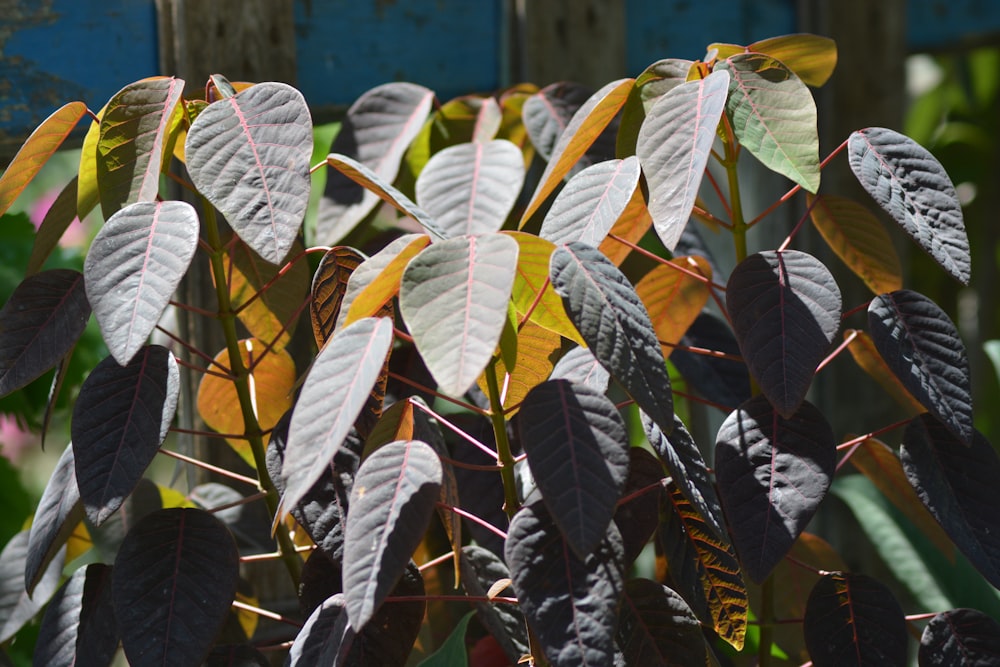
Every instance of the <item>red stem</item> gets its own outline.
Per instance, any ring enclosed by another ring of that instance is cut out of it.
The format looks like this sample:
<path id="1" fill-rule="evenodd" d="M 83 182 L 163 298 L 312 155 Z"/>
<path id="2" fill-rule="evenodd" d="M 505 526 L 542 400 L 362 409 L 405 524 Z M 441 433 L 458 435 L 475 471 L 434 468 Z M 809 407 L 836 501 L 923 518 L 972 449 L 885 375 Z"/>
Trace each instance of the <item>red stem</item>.
<path id="1" fill-rule="evenodd" d="M 848 347 L 851 342 L 858 336 L 858 330 L 853 330 L 815 369 L 815 373 L 818 373 L 844 350 Z"/>
<path id="2" fill-rule="evenodd" d="M 448 510 L 480 525 L 505 540 L 507 539 L 507 533 L 479 517 L 460 508 L 437 502 L 437 506 Z"/>
<path id="3" fill-rule="evenodd" d="M 259 488 L 259 481 L 203 462 L 176 452 L 160 448 L 157 453 L 162 454 L 218 474 L 228 478 L 248 484 Z"/>

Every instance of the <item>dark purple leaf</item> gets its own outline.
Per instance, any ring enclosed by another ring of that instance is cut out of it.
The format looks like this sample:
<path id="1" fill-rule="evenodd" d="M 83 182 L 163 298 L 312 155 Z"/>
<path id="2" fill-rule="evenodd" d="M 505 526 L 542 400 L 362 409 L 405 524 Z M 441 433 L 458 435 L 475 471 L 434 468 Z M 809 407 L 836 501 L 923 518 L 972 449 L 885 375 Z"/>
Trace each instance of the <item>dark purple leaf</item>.
<path id="1" fill-rule="evenodd" d="M 478 599 L 474 604 L 480 620 L 497 641 L 512 664 L 516 663 L 522 656 L 529 652 L 527 635 L 523 616 L 516 606 L 504 604 L 491 604 L 482 601 L 493 586 L 499 581 L 510 578 L 510 571 L 500 557 L 485 548 L 473 545 L 468 545 L 462 548 L 461 563 L 461 583 L 469 595 Z"/>
<path id="2" fill-rule="evenodd" d="M 849 138 L 848 152 L 851 169 L 860 183 L 879 205 L 940 265 L 963 284 L 969 284 L 971 269 L 970 249 L 960 203 L 950 178 L 938 160 L 927 150 L 908 137 L 890 129 L 873 127 L 853 132 Z"/>
<path id="3" fill-rule="evenodd" d="M 1000 664 L 1000 623 L 991 617 L 975 609 L 961 608 L 940 613 L 932 619 L 925 628 L 921 638 L 918 657 L 920 667 L 989 667 Z"/>
<path id="4" fill-rule="evenodd" d="M 663 466 L 647 449 L 632 446 L 629 450 L 629 474 L 623 493 L 623 500 L 619 502 L 614 515 L 614 521 L 622 537 L 626 567 L 630 567 L 655 533 L 660 521 L 659 511 L 662 500 L 665 480 Z M 625 500 L 634 494 L 640 494 Z"/>
<path id="5" fill-rule="evenodd" d="M 25 530 L 13 536 L 0 553 L 0 643 L 4 643 L 12 637 L 39 612 L 58 587 L 65 556 L 65 549 L 61 550 L 52 560 L 35 587 L 33 593 L 29 596 L 25 589 L 24 580 L 25 567 L 28 554 L 29 532 Z"/>
<path id="6" fill-rule="evenodd" d="M 5 396 L 25 386 L 52 368 L 69 353 L 85 328 L 91 309 L 86 297 L 84 278 L 81 273 L 67 269 L 53 269 L 30 276 L 20 283 L 0 311 L 0 396 Z"/>
<path id="7" fill-rule="evenodd" d="M 79 568 L 73 574 L 56 592 L 50 601 L 42 618 L 32 664 L 50 667 L 71 667 L 75 664 L 77 637 L 87 568 Z"/>
<path id="8" fill-rule="evenodd" d="M 188 131 L 185 147 L 188 170 L 196 187 L 220 211 L 241 239 L 266 261 L 276 265 L 284 259 L 297 236 L 305 214 L 310 192 L 310 159 L 313 147 L 312 126 L 309 110 L 303 97 L 295 88 L 284 83 L 266 82 L 254 85 L 231 97 L 218 100 L 202 110 Z"/>
<path id="9" fill-rule="evenodd" d="M 904 433 L 899 455 L 907 478 L 924 504 L 956 545 L 994 587 L 1000 588 L 1000 497 L 997 493 L 997 482 L 1000 478 L 1000 459 L 990 443 L 977 431 L 973 431 L 971 447 L 960 441 L 939 421 L 926 413 L 911 420 Z"/>
<path id="10" fill-rule="evenodd" d="M 601 393 L 607 392 L 610 379 L 610 375 L 607 371 L 594 356 L 588 348 L 577 345 L 561 357 L 554 367 L 550 375 L 550 379 L 564 379 L 578 384 L 585 385 Z"/>
<path id="11" fill-rule="evenodd" d="M 732 271 L 727 287 L 727 307 L 744 360 L 765 395 L 780 414 L 787 418 L 795 412 L 804 399 L 819 363 L 823 360 L 840 326 L 842 300 L 838 286 L 827 268 L 815 257 L 801 251 L 766 251 L 749 256 Z"/>
<path id="12" fill-rule="evenodd" d="M 342 574 L 340 561 L 332 561 L 323 551 L 318 551 L 307 559 L 303 566 L 300 579 L 299 594 L 299 608 L 303 618 L 308 618 L 328 598 L 343 592 Z"/>
<path id="13" fill-rule="evenodd" d="M 54 556 L 65 543 L 84 516 L 82 503 L 75 476 L 75 462 L 71 445 L 67 445 L 56 465 L 39 501 L 29 533 L 24 580 L 26 589 L 30 594 Z"/>
<path id="14" fill-rule="evenodd" d="M 105 358 L 85 380 L 74 408 L 71 427 L 77 482 L 88 518 L 98 526 L 114 513 L 135 487 L 165 438 L 176 410 L 179 394 L 179 369 L 172 353 L 164 347 L 153 345 L 142 348 L 125 367 L 110 357 Z"/>
<path id="15" fill-rule="evenodd" d="M 520 605 L 546 656 L 555 667 L 611 664 L 614 657 L 614 642 L 619 604 L 624 590 L 624 555 L 617 529 L 610 526 L 605 540 L 585 559 L 578 558 L 542 504 L 538 502 L 522 507 L 512 520 L 505 549 L 506 560 L 511 569 L 514 587 Z"/>
<path id="16" fill-rule="evenodd" d="M 214 647 L 204 663 L 204 667 L 270 667 L 270 663 L 265 655 L 249 644 L 229 644 Z"/>
<path id="17" fill-rule="evenodd" d="M 577 242 L 555 249 L 550 260 L 550 275 L 553 287 L 562 298 L 567 313 L 594 355 L 636 402 L 660 427 L 666 434 L 673 428 L 673 406 L 670 382 L 662 352 L 647 311 L 625 275 L 601 253 L 592 247 Z"/>
<path id="18" fill-rule="evenodd" d="M 543 220 L 539 236 L 558 244 L 578 241 L 595 247 L 599 246 L 627 207 L 639 182 L 640 171 L 638 159 L 633 156 L 622 160 L 609 160 L 592 165 L 573 176 L 556 198 Z"/>
<path id="19" fill-rule="evenodd" d="M 627 664 L 647 667 L 703 667 L 706 663 L 706 646 L 700 623 L 685 601 L 674 591 L 654 581 L 638 578 L 627 581 L 620 615 L 617 638 Z"/>
<path id="20" fill-rule="evenodd" d="M 600 392 L 564 380 L 550 380 L 536 386 L 526 395 L 518 417 L 519 440 L 527 456 L 529 466 L 550 514 L 579 558 L 584 560 L 605 537 L 628 475 L 629 441 L 625 425 L 615 405 Z"/>
<path id="21" fill-rule="evenodd" d="M 197 247 L 200 225 L 196 210 L 189 204 L 177 201 L 131 203 L 106 220 L 91 245 L 84 266 L 87 296 L 112 356 L 122 365 L 127 364 L 146 341 L 156 326 L 189 266 Z"/>
<path id="22" fill-rule="evenodd" d="M 902 666 L 906 664 L 907 638 L 906 623 L 900 606 L 889 589 L 876 580 L 865 575 L 846 573 L 832 573 L 823 576 L 810 593 L 806 606 L 803 630 L 807 647 L 815 667 L 865 667 Z"/>
<path id="23" fill-rule="evenodd" d="M 118 633 L 110 598 L 110 567 L 96 562 L 75 571 L 50 600 L 42 619 L 33 659 L 33 665 L 48 667 L 73 667 L 77 665 L 110 665 L 118 645 Z"/>
<path id="24" fill-rule="evenodd" d="M 745 570 L 753 581 L 761 583 L 787 553 L 814 513 L 829 488 L 836 463 L 836 440 L 832 429 L 818 409 L 806 401 L 788 420 L 777 413 L 762 395 L 745 403 L 726 418 L 718 433 L 715 455 L 715 470 L 722 504 L 729 522 L 735 547 Z"/>
<path id="25" fill-rule="evenodd" d="M 877 350 L 892 372 L 909 392 L 932 414 L 944 423 L 962 442 L 969 444 L 973 437 L 972 396 L 969 364 L 964 345 L 956 327 L 944 311 L 927 297 L 910 290 L 900 290 L 875 297 L 869 305 L 868 314 L 872 340 Z"/>
<path id="26" fill-rule="evenodd" d="M 92 563 L 86 567 L 86 576 L 77 631 L 76 650 L 76 665 L 109 665 L 118 647 L 120 638 L 112 598 L 112 566 L 99 563 Z"/>
<path id="27" fill-rule="evenodd" d="M 700 354 L 678 347 L 670 354 L 670 360 L 685 379 L 704 397 L 733 409 L 751 397 L 749 372 L 741 360 Z M 702 312 L 695 320 L 680 341 L 681 346 L 697 348 L 719 352 L 736 357 L 740 356 L 739 346 L 731 330 L 725 322 L 711 313 Z"/>
<path id="28" fill-rule="evenodd" d="M 158 510 L 142 519 L 127 535 L 116 558 L 112 578 L 112 595 L 125 655 L 131 664 L 201 665 L 225 621 L 235 597 L 239 574 L 239 557 L 233 537 L 221 522 L 203 510 L 180 508 Z"/>

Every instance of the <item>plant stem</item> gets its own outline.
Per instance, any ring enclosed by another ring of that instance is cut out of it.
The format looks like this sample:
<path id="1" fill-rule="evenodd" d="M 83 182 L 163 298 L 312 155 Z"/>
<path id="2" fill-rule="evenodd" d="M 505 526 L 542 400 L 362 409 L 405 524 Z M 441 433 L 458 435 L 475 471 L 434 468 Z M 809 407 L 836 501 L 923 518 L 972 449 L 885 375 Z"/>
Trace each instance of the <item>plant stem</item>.
<path id="1" fill-rule="evenodd" d="M 737 264 L 745 259 L 747 255 L 747 247 L 746 234 L 748 226 L 744 217 L 740 193 L 737 169 L 738 163 L 738 145 L 733 131 L 727 118 L 723 116 L 726 138 L 724 142 L 725 156 L 721 163 L 726 171 L 728 183 L 731 213 L 731 223 Z"/>
<path id="2" fill-rule="evenodd" d="M 497 450 L 497 457 L 504 488 L 505 499 L 504 510 L 510 520 L 520 507 L 517 491 L 517 485 L 514 468 L 515 462 L 507 435 L 506 425 L 496 372 L 496 358 L 486 368 L 485 373 L 490 403 L 490 417 L 493 427 Z"/>
<path id="3" fill-rule="evenodd" d="M 225 249 L 220 236 L 214 209 L 210 203 L 204 201 L 205 234 L 212 251 L 209 256 L 217 294 L 219 320 L 225 337 L 234 387 L 237 393 L 244 424 L 246 438 L 250 445 L 258 475 L 258 486 L 266 495 L 266 501 L 271 517 L 275 517 L 279 503 L 279 495 L 267 471 L 265 448 L 262 431 L 257 418 L 250 386 L 250 371 L 243 362 L 236 322 L 236 315 L 231 303 L 224 261 Z M 280 553 L 296 589 L 299 583 L 302 563 L 288 534 L 279 526 L 275 533 Z"/>
<path id="4" fill-rule="evenodd" d="M 774 598 L 774 578 L 772 574 L 763 583 L 761 589 L 760 637 L 758 657 L 758 667 L 769 667 L 771 663 L 771 652 L 773 640 Z"/>

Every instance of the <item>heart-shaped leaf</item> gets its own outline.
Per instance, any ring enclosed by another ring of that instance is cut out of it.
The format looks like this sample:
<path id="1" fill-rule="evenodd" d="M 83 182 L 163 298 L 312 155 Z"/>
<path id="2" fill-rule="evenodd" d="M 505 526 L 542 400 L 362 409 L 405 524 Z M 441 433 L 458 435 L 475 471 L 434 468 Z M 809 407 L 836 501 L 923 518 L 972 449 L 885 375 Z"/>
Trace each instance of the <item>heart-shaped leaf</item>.
<path id="1" fill-rule="evenodd" d="M 281 474 L 285 487 L 279 517 L 294 508 L 327 469 L 364 406 L 381 373 L 393 339 L 393 322 L 387 318 L 366 318 L 346 328 L 330 340 L 317 356 L 303 386 L 292 416 L 287 452 Z"/>
<path id="2" fill-rule="evenodd" d="M 576 110 L 567 126 L 561 132 L 536 189 L 521 218 L 519 227 L 523 227 L 543 202 L 562 181 L 576 163 L 594 143 L 616 115 L 626 101 L 634 83 L 633 79 L 628 78 L 610 82 L 595 93 L 581 106 Z"/>
<path id="3" fill-rule="evenodd" d="M 892 372 L 909 392 L 932 414 L 944 423 L 963 442 L 970 443 L 973 437 L 972 400 L 969 364 L 962 340 L 955 325 L 943 310 L 929 298 L 911 290 L 900 290 L 875 297 L 869 305 L 868 316 L 872 340 L 877 350 Z"/>
<path id="4" fill-rule="evenodd" d="M 628 475 L 629 443 L 624 423 L 615 405 L 601 393 L 582 385 L 574 385 L 566 380 L 551 380 L 538 385 L 527 394 L 518 419 L 519 440 L 527 456 L 529 466 L 551 516 L 578 557 L 585 560 L 605 537 Z"/>
<path id="5" fill-rule="evenodd" d="M 511 141 L 495 140 L 487 143 L 473 142 L 452 146 L 432 155 L 416 181 L 416 199 L 418 204 L 431 215 L 449 238 L 464 235 L 473 235 L 496 232 L 502 227 L 520 191 L 525 172 L 521 151 Z"/>
<path id="6" fill-rule="evenodd" d="M 991 617 L 975 609 L 962 608 L 943 612 L 933 617 L 925 628 L 921 637 L 918 658 L 920 667 L 948 667 L 954 665 L 986 665 L 1000 663 L 1000 623 Z"/>
<path id="7" fill-rule="evenodd" d="M 725 109 L 730 82 L 729 72 L 720 68 L 706 77 L 678 85 L 660 97 L 648 112 L 639 132 L 636 147 L 636 152 L 649 186 L 649 210 L 653 218 L 654 228 L 665 247 L 673 251 L 691 213 L 709 158 L 719 122 Z"/>
<path id="8" fill-rule="evenodd" d="M 789 178 L 809 192 L 815 193 L 820 185 L 819 148 L 816 107 L 811 93 L 801 79 L 784 64 L 772 57 L 759 53 L 741 53 L 730 57 L 716 65 L 716 71 L 726 70 L 730 71 L 729 96 L 726 107 L 737 140 L 766 167 Z"/>
<path id="9" fill-rule="evenodd" d="M 675 483 L 671 481 L 664 496 L 663 521 L 660 527 L 659 540 L 668 562 L 672 587 L 680 593 L 701 620 L 715 629 L 721 638 L 737 650 L 742 650 L 745 640 L 749 605 L 747 589 L 733 547 L 715 537 L 703 518 L 685 497 Z"/>
<path id="10" fill-rule="evenodd" d="M 876 217 L 865 207 L 850 199 L 833 195 L 820 195 L 814 197 L 810 195 L 807 200 L 812 221 L 830 247 L 845 264 L 876 294 L 897 290 L 902 287 L 902 271 L 900 261 L 888 233 Z"/>
<path id="11" fill-rule="evenodd" d="M 706 645 L 699 622 L 685 601 L 674 591 L 652 580 L 638 578 L 627 581 L 618 628 L 618 642 L 628 664 L 655 667 L 703 667 L 706 663 Z"/>
<path id="12" fill-rule="evenodd" d="M 74 408 L 71 426 L 77 481 L 88 519 L 98 527 L 118 509 L 140 480 L 166 436 L 176 410 L 179 396 L 180 375 L 177 363 L 172 353 L 161 345 L 143 347 L 126 366 L 121 366 L 111 357 L 105 358 L 85 380 Z"/>
<path id="13" fill-rule="evenodd" d="M 305 214 L 310 192 L 310 159 L 313 148 L 312 121 L 304 97 L 294 88 L 284 83 L 264 82 L 250 87 L 231 97 L 218 100 L 204 109 L 193 122 L 187 134 L 185 148 L 188 170 L 196 187 L 220 211 L 241 239 L 266 261 L 276 265 L 284 259 L 297 236 Z"/>
<path id="14" fill-rule="evenodd" d="M 347 246 L 335 246 L 326 252 L 320 262 L 312 279 L 310 309 L 310 313 L 314 337 L 318 346 L 322 347 L 333 334 L 338 321 L 349 279 L 353 272 L 366 258 L 361 252 Z"/>
<path id="15" fill-rule="evenodd" d="M 610 526 L 606 537 L 585 560 L 577 556 L 540 502 L 521 507 L 511 522 L 505 549 L 506 560 L 511 569 L 513 584 L 521 609 L 548 659 L 556 667 L 613 664 L 618 604 L 624 591 L 624 563 L 620 537 L 615 526 Z"/>
<path id="16" fill-rule="evenodd" d="M 84 276 L 79 272 L 67 269 L 53 269 L 30 276 L 21 282 L 0 311 L 0 396 L 5 396 L 25 386 L 48 371 L 67 355 L 85 329 L 91 310 L 85 291 Z"/>
<path id="17" fill-rule="evenodd" d="M 848 144 L 848 154 L 851 168 L 856 178 L 877 203 L 942 267 L 963 284 L 968 284 L 971 270 L 971 255 L 960 202 L 951 180 L 941 164 L 931 153 L 908 137 L 892 130 L 876 127 L 857 131 L 851 134 Z"/>
<path id="18" fill-rule="evenodd" d="M 434 98 L 434 93 L 426 88 L 410 83 L 394 82 L 372 88 L 357 99 L 347 111 L 330 152 L 343 154 L 363 165 L 385 183 L 392 183 L 398 174 L 401 158 L 409 145 L 420 131 L 429 112 Z M 350 179 L 338 173 L 330 173 L 320 206 L 316 232 L 317 242 L 331 245 L 339 241 L 349 232 L 371 211 L 378 199 L 371 191 L 363 189 Z"/>
<path id="19" fill-rule="evenodd" d="M 157 197 L 165 149 L 164 141 L 175 114 L 179 113 L 184 84 L 183 80 L 171 77 L 151 77 L 128 85 L 111 98 L 100 116 L 99 135 L 96 142 L 96 174 L 101 206 L 105 219 L 109 218 L 126 204 L 152 201 Z"/>
<path id="20" fill-rule="evenodd" d="M 380 251 L 361 263 L 351 274 L 336 323 L 336 330 L 346 326 L 361 318 L 376 315 L 398 294 L 403 273 L 409 261 L 430 243 L 430 238 L 424 234 L 406 234 L 392 241 Z"/>
<path id="21" fill-rule="evenodd" d="M 492 234 L 475 237 L 463 236 L 432 244 L 410 261 L 403 275 L 400 290 L 400 312 L 426 365 L 444 393 L 460 396 L 471 387 L 494 355 L 507 317 L 517 262 L 518 244 L 506 235 Z"/>
<path id="22" fill-rule="evenodd" d="M 5 643 L 10 639 L 39 612 L 58 587 L 66 553 L 61 551 L 50 563 L 34 588 L 33 593 L 29 596 L 25 588 L 25 568 L 28 555 L 29 531 L 25 530 L 14 535 L 0 553 L 0 643 Z"/>
<path id="23" fill-rule="evenodd" d="M 31 593 L 58 550 L 63 546 L 83 517 L 83 507 L 76 481 L 75 470 L 75 462 L 71 445 L 67 445 L 49 479 L 38 505 L 29 533 L 24 580 L 27 593 Z"/>
<path id="24" fill-rule="evenodd" d="M 12 204 L 63 142 L 87 111 L 87 107 L 83 102 L 75 101 L 66 104 L 55 111 L 40 124 L 25 141 L 0 176 L 0 215 L 6 212 Z"/>
<path id="25" fill-rule="evenodd" d="M 906 665 L 907 639 L 906 623 L 900 606 L 889 589 L 875 579 L 862 574 L 832 573 L 824 576 L 813 589 L 808 599 L 803 627 L 806 642 L 811 658 L 816 665 L 834 665 L 846 667 L 864 667 L 870 665 Z"/>
<path id="26" fill-rule="evenodd" d="M 679 342 L 679 346 L 672 351 L 669 358 L 687 382 L 702 395 L 718 404 L 734 408 L 750 398 L 750 377 L 745 364 L 741 359 L 739 346 L 729 326 L 723 320 L 707 311 L 698 315 Z"/>
<path id="27" fill-rule="evenodd" d="M 673 258 L 669 263 L 656 266 L 635 285 L 636 292 L 647 308 L 657 336 L 665 354 L 669 355 L 704 308 L 710 294 L 708 283 L 712 275 L 712 270 L 707 260 L 695 255 Z"/>
<path id="28" fill-rule="evenodd" d="M 608 160 L 590 166 L 573 176 L 557 196 L 541 224 L 540 236 L 557 244 L 578 241 L 596 247 L 600 245 L 627 207 L 639 182 L 640 169 L 638 159 L 633 156 L 622 160 Z"/>
<path id="29" fill-rule="evenodd" d="M 662 353 L 646 309 L 625 275 L 597 250 L 584 244 L 572 243 L 555 249 L 550 262 L 550 274 L 553 287 L 562 298 L 567 312 L 594 355 L 636 402 L 667 434 L 673 428 L 673 407 L 670 383 Z"/>
<path id="30" fill-rule="evenodd" d="M 722 504 L 729 522 L 735 547 L 746 572 L 754 582 L 762 582 L 786 554 L 815 512 L 829 488 L 836 463 L 836 442 L 832 429 L 820 411 L 807 401 L 788 419 L 775 411 L 762 395 L 745 403 L 727 417 L 718 432 L 715 454 L 715 468 Z"/>
<path id="31" fill-rule="evenodd" d="M 417 440 L 388 443 L 366 458 L 358 472 L 349 501 L 351 509 L 346 522 L 343 573 L 347 614 L 352 627 L 364 628 L 402 575 L 413 552 L 421 541 L 439 496 L 443 478 L 441 463 L 433 449 L 427 444 Z"/>
<path id="32" fill-rule="evenodd" d="M 188 508 L 170 508 L 156 511 L 138 522 L 126 536 L 115 560 L 112 581 L 112 598 L 125 654 L 131 664 L 154 664 L 199 665 L 209 651 L 228 614 L 235 596 L 239 577 L 239 556 L 235 542 L 225 525 L 206 511 Z"/>
<path id="33" fill-rule="evenodd" d="M 84 266 L 87 296 L 111 354 L 120 364 L 125 365 L 146 342 L 159 320 L 188 268 L 197 248 L 200 226 L 196 210 L 189 204 L 177 201 L 131 203 L 113 214 L 101 228 L 90 247 Z"/>
<path id="34" fill-rule="evenodd" d="M 807 253 L 791 250 L 759 252 L 748 257 L 733 270 L 727 286 L 727 307 L 744 360 L 765 395 L 779 413 L 787 418 L 794 414 L 805 397 L 818 364 L 823 360 L 840 326 L 842 300 L 840 291 L 833 277 L 823 263 Z"/>
<path id="35" fill-rule="evenodd" d="M 1000 459 L 990 444 L 978 431 L 974 431 L 969 446 L 958 440 L 948 428 L 927 413 L 912 420 L 904 433 L 899 455 L 907 477 L 923 503 L 961 551 L 994 587 L 1000 588 L 1000 500 L 996 493 L 996 481 L 1000 472 Z"/>

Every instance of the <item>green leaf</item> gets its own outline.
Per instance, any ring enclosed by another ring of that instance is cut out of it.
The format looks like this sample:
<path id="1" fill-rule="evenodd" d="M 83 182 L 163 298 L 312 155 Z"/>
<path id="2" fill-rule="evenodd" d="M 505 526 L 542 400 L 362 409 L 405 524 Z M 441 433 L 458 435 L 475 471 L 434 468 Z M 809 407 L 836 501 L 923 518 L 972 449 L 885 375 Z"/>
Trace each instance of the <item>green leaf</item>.
<path id="1" fill-rule="evenodd" d="M 460 397 L 473 385 L 495 353 L 507 316 L 507 305 L 511 297 L 518 250 L 517 242 L 505 235 L 491 234 L 475 237 L 459 237 L 432 244 L 411 260 L 403 275 L 400 290 L 400 312 L 426 365 L 443 392 Z"/>
<path id="2" fill-rule="evenodd" d="M 283 83 L 266 82 L 249 87 L 232 97 L 219 100 L 206 107 L 193 122 L 187 134 L 185 149 L 188 170 L 196 187 L 221 212 L 237 234 L 266 261 L 277 264 L 283 260 L 297 237 L 308 205 L 311 182 L 309 161 L 313 150 L 312 120 L 304 98 L 295 88 Z"/>
<path id="3" fill-rule="evenodd" d="M 732 56 L 715 68 L 730 71 L 729 96 L 727 110 L 737 140 L 766 167 L 789 178 L 809 192 L 816 193 L 820 183 L 820 176 L 816 106 L 811 93 L 802 80 L 777 59 L 758 53 L 745 53 Z"/>
<path id="4" fill-rule="evenodd" d="M 468 656 L 465 644 L 465 636 L 469 622 L 477 612 L 471 610 L 459 620 L 454 629 L 439 649 L 419 663 L 417 667 L 462 667 L 468 665 Z"/>
<path id="5" fill-rule="evenodd" d="M 165 149 L 164 142 L 174 114 L 179 112 L 184 85 L 184 80 L 171 77 L 153 77 L 127 85 L 109 100 L 100 119 L 99 137 L 96 143 L 96 171 L 100 202 L 104 217 L 109 218 L 127 204 L 138 202 L 152 202 L 158 194 L 160 173 L 163 163 Z"/>

